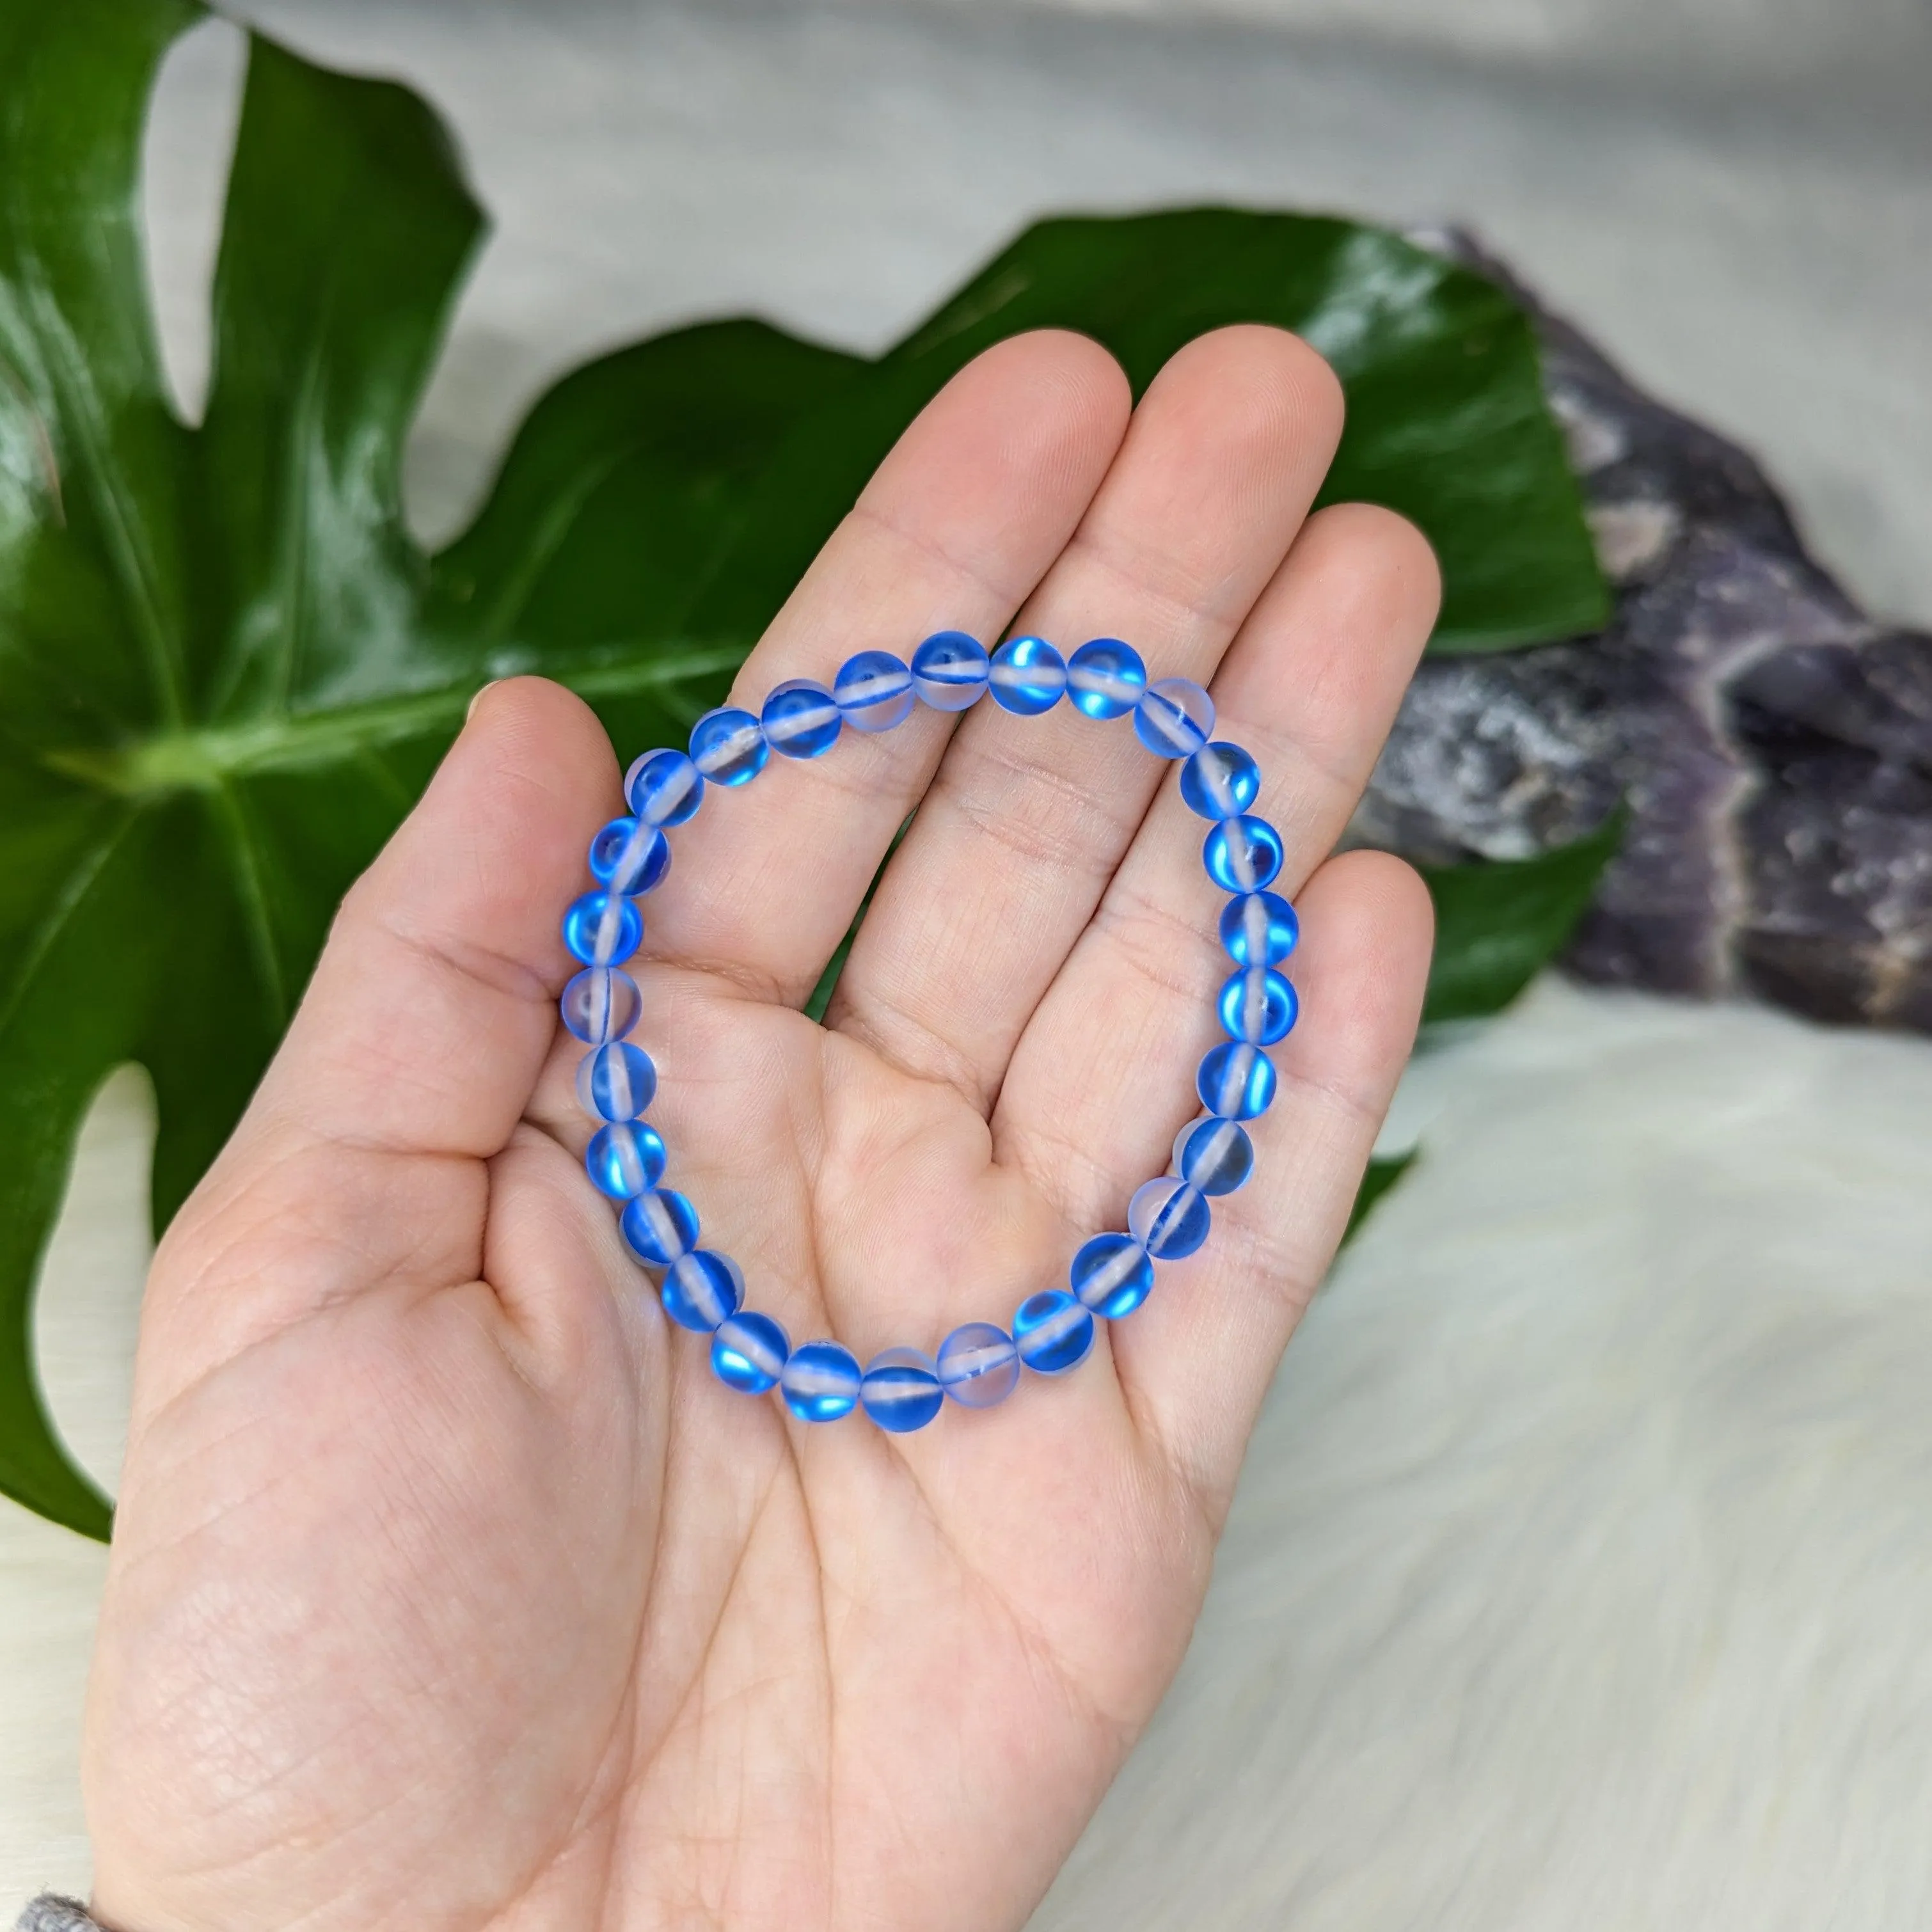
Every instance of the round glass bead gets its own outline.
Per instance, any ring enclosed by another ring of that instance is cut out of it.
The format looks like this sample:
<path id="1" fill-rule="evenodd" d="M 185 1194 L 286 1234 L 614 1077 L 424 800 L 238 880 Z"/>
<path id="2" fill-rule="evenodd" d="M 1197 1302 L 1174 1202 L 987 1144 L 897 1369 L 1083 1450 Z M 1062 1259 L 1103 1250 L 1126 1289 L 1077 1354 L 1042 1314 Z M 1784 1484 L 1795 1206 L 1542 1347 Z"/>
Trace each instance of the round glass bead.
<path id="1" fill-rule="evenodd" d="M 1013 1338 L 1021 1360 L 1037 1372 L 1048 1375 L 1063 1373 L 1076 1366 L 1088 1353 L 1094 1338 L 1093 1314 L 1066 1290 L 1042 1290 L 1028 1298 L 1016 1310 L 1012 1325 Z"/>
<path id="2" fill-rule="evenodd" d="M 1244 814 L 1218 824 L 1209 832 L 1203 848 L 1204 863 L 1211 879 L 1231 893 L 1249 894 L 1268 886 L 1278 874 L 1284 859 L 1283 847 L 1279 833 L 1267 820 Z"/>
<path id="3" fill-rule="evenodd" d="M 1264 1051 L 1247 1042 L 1228 1041 L 1213 1048 L 1200 1064 L 1196 1090 L 1204 1107 L 1211 1114 L 1229 1120 L 1245 1120 L 1264 1113 L 1274 1099 L 1277 1082 L 1276 1070 Z"/>
<path id="4" fill-rule="evenodd" d="M 1184 762 L 1180 776 L 1180 789 L 1185 803 L 1199 816 L 1216 822 L 1242 814 L 1256 801 L 1260 787 L 1260 772 L 1256 761 L 1245 749 L 1229 742 L 1206 743 Z"/>
<path id="5" fill-rule="evenodd" d="M 987 688 L 990 669 L 988 655 L 977 641 L 962 632 L 940 632 L 926 639 L 914 652 L 910 667 L 914 686 L 919 698 L 932 708 L 945 712 L 962 712 L 976 701 Z"/>
<path id="6" fill-rule="evenodd" d="M 620 1232 L 635 1256 L 648 1265 L 666 1268 L 695 1247 L 699 1231 L 698 1216 L 689 1201 L 675 1190 L 659 1189 L 648 1192 L 629 1202 L 620 1220 Z"/>
<path id="7" fill-rule="evenodd" d="M 580 962 L 598 965 L 622 964 L 636 952 L 643 937 L 643 920 L 638 909 L 628 898 L 613 892 L 599 891 L 581 896 L 568 908 L 561 928 L 566 946 Z"/>
<path id="8" fill-rule="evenodd" d="M 1277 965 L 1292 953 L 1299 940 L 1298 917 L 1288 901 L 1272 892 L 1263 891 L 1244 894 L 1233 898 L 1224 909 L 1220 921 L 1220 937 L 1226 950 L 1237 964 L 1244 967 Z"/>
<path id="9" fill-rule="evenodd" d="M 1182 1130 L 1174 1145 L 1173 1166 L 1180 1178 L 1204 1195 L 1212 1197 L 1232 1192 L 1245 1184 L 1251 1174 L 1253 1162 L 1253 1145 L 1246 1130 L 1233 1120 L 1212 1118 L 1195 1121 Z"/>
<path id="10" fill-rule="evenodd" d="M 915 1348 L 897 1346 L 875 1355 L 866 1366 L 861 1381 L 860 1401 L 868 1418 L 880 1428 L 894 1433 L 910 1432 L 928 1424 L 938 1413 L 945 1398 L 934 1360 Z"/>
<path id="11" fill-rule="evenodd" d="M 628 1042 L 616 1042 L 596 1048 L 579 1063 L 575 1087 L 580 1106 L 586 1114 L 604 1121 L 620 1122 L 635 1120 L 648 1108 L 657 1089 L 654 1064 L 642 1048 Z"/>
<path id="12" fill-rule="evenodd" d="M 589 869 L 597 880 L 610 891 L 627 896 L 649 892 L 659 883 L 669 868 L 670 854 L 668 842 L 661 830 L 626 816 L 609 821 L 594 837 L 589 850 Z"/>
<path id="13" fill-rule="evenodd" d="M 694 814 L 700 805 L 704 780 L 691 758 L 681 751 L 664 749 L 644 754 L 632 765 L 625 780 L 625 794 L 634 814 L 646 824 L 662 827 L 682 824 Z"/>
<path id="14" fill-rule="evenodd" d="M 863 734 L 878 734 L 896 728 L 908 718 L 916 701 L 911 674 L 907 664 L 896 656 L 880 650 L 856 653 L 838 670 L 833 686 L 834 694 L 848 726 Z"/>
<path id="15" fill-rule="evenodd" d="M 830 689 L 815 681 L 800 679 L 785 681 L 776 686 L 766 700 L 760 717 L 764 735 L 772 748 L 788 758 L 801 760 L 817 758 L 830 751 L 837 742 L 844 724 L 842 710 Z"/>
<path id="16" fill-rule="evenodd" d="M 1240 970 L 1225 982 L 1216 1005 L 1222 1027 L 1232 1039 L 1264 1046 L 1273 1044 L 1284 1038 L 1294 1025 L 1298 1012 L 1298 999 L 1292 985 L 1280 974 L 1270 968 L 1256 967 Z"/>
<path id="17" fill-rule="evenodd" d="M 1154 1270 L 1142 1244 L 1130 1234 L 1107 1232 L 1090 1238 L 1076 1254 L 1069 1271 L 1074 1296 L 1088 1309 L 1113 1320 L 1126 1316 L 1144 1302 L 1154 1285 Z"/>
<path id="18" fill-rule="evenodd" d="M 734 707 L 720 707 L 704 713 L 692 728 L 688 752 L 694 766 L 706 782 L 733 787 L 745 784 L 764 770 L 771 750 L 758 718 L 746 710 Z"/>
<path id="19" fill-rule="evenodd" d="M 622 1039 L 635 1025 L 643 1010 L 641 996 L 634 981 L 618 968 L 593 965 L 578 973 L 566 983 L 560 999 L 560 1010 L 566 1026 L 574 1036 L 589 1045 L 598 1046 Z"/>
<path id="20" fill-rule="evenodd" d="M 1068 688 L 1072 704 L 1085 715 L 1099 720 L 1113 719 L 1134 710 L 1147 686 L 1144 663 L 1133 648 L 1118 639 L 1103 638 L 1090 640 L 1075 650 L 1068 664 Z"/>
<path id="21" fill-rule="evenodd" d="M 660 1287 L 660 1297 L 667 1313 L 680 1325 L 698 1333 L 710 1334 L 740 1307 L 743 1297 L 743 1279 L 736 1264 L 727 1257 L 709 1250 L 698 1250 L 681 1255 L 668 1266 Z"/>
<path id="22" fill-rule="evenodd" d="M 1200 1190 L 1180 1178 L 1166 1175 L 1144 1184 L 1130 1199 L 1128 1213 L 1129 1228 L 1155 1259 L 1177 1260 L 1196 1252 L 1207 1239 L 1212 1217 L 1208 1202 Z"/>
<path id="23" fill-rule="evenodd" d="M 746 1394 L 761 1395 L 777 1385 L 790 1352 L 789 1338 L 782 1326 L 768 1315 L 741 1309 L 721 1322 L 712 1336 L 710 1358 L 715 1374 L 730 1388 Z"/>
<path id="24" fill-rule="evenodd" d="M 1214 723 L 1215 708 L 1206 690 L 1191 680 L 1168 676 L 1150 683 L 1134 709 L 1134 728 L 1142 744 L 1156 755 L 1174 760 L 1190 758 L 1206 745 Z"/>
<path id="25" fill-rule="evenodd" d="M 973 1408 L 991 1408 L 1009 1396 L 1019 1379 L 1020 1364 L 1018 1351 L 1012 1337 L 994 1324 L 974 1321 L 955 1329 L 942 1342 L 937 1358 L 937 1373 L 944 1393 L 959 1404 Z"/>
<path id="26" fill-rule="evenodd" d="M 780 1384 L 786 1405 L 800 1420 L 826 1423 L 849 1414 L 859 1400 L 862 1380 L 859 1364 L 850 1352 L 834 1341 L 822 1340 L 805 1343 L 791 1352 L 782 1371 Z"/>
<path id="27" fill-rule="evenodd" d="M 641 1120 L 608 1124 L 593 1136 L 586 1151 L 586 1167 L 592 1181 L 602 1192 L 615 1200 L 629 1201 L 656 1187 L 664 1171 L 667 1154 L 663 1140 L 654 1128 Z"/>
<path id="28" fill-rule="evenodd" d="M 1006 711 L 1031 717 L 1045 712 L 1058 703 L 1066 689 L 1067 671 L 1064 658 L 1051 644 L 1037 636 L 1027 635 L 1006 640 L 992 656 L 988 682 L 994 700 Z"/>

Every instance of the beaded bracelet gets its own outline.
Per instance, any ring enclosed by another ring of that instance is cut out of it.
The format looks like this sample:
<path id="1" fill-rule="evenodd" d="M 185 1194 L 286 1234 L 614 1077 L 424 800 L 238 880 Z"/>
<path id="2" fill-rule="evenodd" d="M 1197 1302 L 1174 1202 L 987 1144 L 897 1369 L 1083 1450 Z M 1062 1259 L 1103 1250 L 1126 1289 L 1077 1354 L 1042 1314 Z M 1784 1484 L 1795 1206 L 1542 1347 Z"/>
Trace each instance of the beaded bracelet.
<path id="1" fill-rule="evenodd" d="M 591 1048 L 576 1076 L 579 1100 L 598 1125 L 585 1156 L 591 1180 L 621 1207 L 620 1233 L 633 1256 L 659 1274 L 662 1303 L 674 1322 L 711 1338 L 712 1367 L 728 1387 L 754 1395 L 778 1388 L 792 1414 L 808 1423 L 835 1420 L 860 1406 L 883 1430 L 903 1433 L 932 1422 L 948 1397 L 970 1408 L 992 1407 L 1012 1392 L 1024 1366 L 1047 1376 L 1072 1370 L 1091 1349 L 1096 1316 L 1117 1321 L 1141 1304 L 1154 1286 L 1154 1264 L 1192 1254 L 1210 1232 L 1210 1198 L 1239 1188 L 1252 1169 L 1252 1146 L 1243 1124 L 1268 1108 L 1277 1078 L 1265 1050 L 1294 1025 L 1298 998 L 1278 968 L 1296 946 L 1299 922 L 1291 904 L 1268 890 L 1284 858 L 1276 830 L 1248 811 L 1261 787 L 1256 762 L 1238 746 L 1211 740 L 1215 708 L 1199 684 L 1174 676 L 1148 682 L 1140 656 L 1118 639 L 1096 638 L 1066 658 L 1038 636 L 1013 638 L 992 654 L 965 633 L 942 631 L 920 644 L 909 664 L 880 650 L 859 652 L 838 670 L 832 687 L 800 679 L 778 684 L 757 713 L 730 706 L 709 711 L 692 728 L 688 752 L 653 750 L 632 764 L 624 784 L 632 814 L 602 826 L 592 842 L 588 862 L 597 888 L 574 901 L 562 920 L 565 944 L 582 965 L 560 1000 L 566 1027 Z M 1008 1330 L 982 1321 L 956 1328 L 932 1356 L 908 1346 L 887 1348 L 864 1367 L 836 1340 L 810 1340 L 794 1348 L 776 1320 L 745 1307 L 742 1270 L 728 1256 L 698 1246 L 699 1216 L 684 1194 L 663 1186 L 666 1144 L 644 1117 L 658 1084 L 652 1060 L 628 1038 L 643 1010 L 638 986 L 621 968 L 641 945 L 644 921 L 636 899 L 662 882 L 670 861 L 666 832 L 698 811 L 707 786 L 740 787 L 758 776 L 773 752 L 800 760 L 826 754 L 847 728 L 868 734 L 896 729 L 920 702 L 944 712 L 963 712 L 987 692 L 1009 712 L 1039 716 L 1065 697 L 1096 721 L 1132 715 L 1137 737 L 1154 754 L 1179 763 L 1181 796 L 1210 826 L 1203 850 L 1208 874 L 1232 896 L 1219 919 L 1220 939 L 1237 967 L 1216 1002 L 1227 1037 L 1201 1061 L 1196 1088 L 1204 1111 L 1177 1136 L 1170 1174 L 1148 1181 L 1131 1197 L 1126 1231 L 1097 1234 L 1072 1257 L 1067 1288 L 1041 1289 L 1020 1303 Z"/>

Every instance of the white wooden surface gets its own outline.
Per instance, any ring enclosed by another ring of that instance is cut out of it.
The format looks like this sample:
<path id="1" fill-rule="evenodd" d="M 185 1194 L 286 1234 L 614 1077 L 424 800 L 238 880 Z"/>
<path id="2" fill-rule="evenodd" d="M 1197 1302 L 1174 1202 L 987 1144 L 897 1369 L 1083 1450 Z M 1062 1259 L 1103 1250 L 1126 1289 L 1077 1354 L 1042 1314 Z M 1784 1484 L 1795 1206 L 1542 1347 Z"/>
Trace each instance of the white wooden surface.
<path id="1" fill-rule="evenodd" d="M 1932 1671 L 1921 1638 L 1931 1620 L 1932 1044 L 1820 1032 L 1762 1011 L 1697 1010 L 1548 985 L 1506 1021 L 1415 1070 L 1396 1133 L 1423 1132 L 1427 1157 L 1343 1265 L 1298 1338 L 1252 1461 L 1204 1624 L 1180 1684 L 1040 1918 L 1043 1928 L 1904 1928 L 1932 1922 Z M 1881 606 L 1932 619 L 1931 212 L 1925 132 L 1876 93 L 1863 114 L 1561 60 L 1540 68 L 1256 32 L 993 13 L 368 4 L 265 0 L 258 10 L 330 58 L 409 73 L 453 112 L 500 225 L 430 405 L 412 478 L 425 526 L 448 528 L 532 389 L 584 352 L 675 319 L 746 306 L 860 345 L 884 340 L 1030 212 L 1217 196 L 1474 220 L 1648 380 L 1768 454 L 1830 555 Z M 42 1884 L 86 1884 L 74 1757 L 98 1552 L 0 1504 L 0 1910 Z M 112 1481 L 143 1256 L 144 1084 L 120 1076 L 94 1113 L 48 1274 L 38 1334 L 56 1411 L 83 1461 Z M 157 290 L 173 362 L 192 400 L 231 50 L 212 34 L 177 60 L 152 151 Z M 1510 17 L 1499 1 L 1468 9 L 1466 46 Z M 1386 41 L 1407 16 L 1382 0 L 1364 11 Z M 1589 34 L 1551 28 L 1546 46 L 1588 52 Z"/>

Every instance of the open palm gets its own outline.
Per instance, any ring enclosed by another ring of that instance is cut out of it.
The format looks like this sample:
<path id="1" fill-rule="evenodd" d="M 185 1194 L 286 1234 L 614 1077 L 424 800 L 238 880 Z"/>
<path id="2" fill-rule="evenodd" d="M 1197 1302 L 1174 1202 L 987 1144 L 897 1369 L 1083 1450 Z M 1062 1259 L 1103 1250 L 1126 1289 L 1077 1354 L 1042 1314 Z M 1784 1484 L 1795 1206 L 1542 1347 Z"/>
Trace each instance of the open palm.
<path id="1" fill-rule="evenodd" d="M 1329 1260 L 1414 1026 L 1428 949 L 1428 904 L 1412 874 L 1376 854 L 1330 858 L 1433 616 L 1436 578 L 1426 544 L 1396 518 L 1360 506 L 1307 513 L 1340 431 L 1340 392 L 1318 358 L 1286 334 L 1246 328 L 1207 337 L 1174 358 L 1132 414 L 1120 370 L 1090 342 L 1048 334 L 1006 343 L 965 370 L 908 431 L 746 666 L 740 697 L 944 627 L 1130 638 L 1156 671 L 1210 680 L 1226 731 L 1257 754 L 1303 911 L 1302 1025 L 1280 1050 L 1281 1097 L 1256 1127 L 1257 1178 L 1216 1204 L 1214 1236 L 1071 1376 L 901 1438 L 854 1420 L 814 1429 L 716 1382 L 700 1340 L 670 1326 L 584 1175 L 556 925 L 592 830 L 619 808 L 614 754 L 578 700 L 536 680 L 489 690 L 418 808 L 348 899 L 290 1037 L 233 1141 L 162 1244 L 144 1316 L 134 1426 L 88 1717 L 87 1774 L 100 1916 L 127 1932 L 480 1926 L 991 1928 L 1020 1924 L 1045 1888 L 1180 1661 L 1250 1426 L 1291 1326 Z M 640 1041 L 657 1060 L 672 1178 L 794 1340 L 835 1334 L 860 1355 L 1010 1313 L 1166 1163 L 1225 972 L 1194 820 L 1124 724 L 980 706 L 958 720 L 932 713 L 706 803 L 647 908 Z M 823 1028 L 800 1011 L 912 807 L 920 812 L 885 874 Z"/>

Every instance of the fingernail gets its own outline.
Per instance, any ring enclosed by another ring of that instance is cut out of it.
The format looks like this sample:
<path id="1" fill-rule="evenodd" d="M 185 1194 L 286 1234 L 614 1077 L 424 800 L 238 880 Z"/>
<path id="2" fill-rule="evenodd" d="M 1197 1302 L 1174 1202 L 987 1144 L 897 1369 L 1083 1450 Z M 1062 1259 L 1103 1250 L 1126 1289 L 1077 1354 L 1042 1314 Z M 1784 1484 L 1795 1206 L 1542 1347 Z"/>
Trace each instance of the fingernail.
<path id="1" fill-rule="evenodd" d="M 482 697 L 500 680 L 492 680 L 482 686 L 471 698 L 466 711 L 466 725 L 473 718 L 476 710 Z"/>

